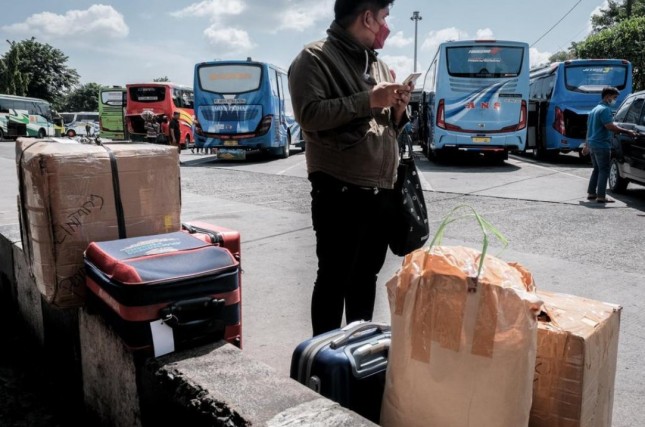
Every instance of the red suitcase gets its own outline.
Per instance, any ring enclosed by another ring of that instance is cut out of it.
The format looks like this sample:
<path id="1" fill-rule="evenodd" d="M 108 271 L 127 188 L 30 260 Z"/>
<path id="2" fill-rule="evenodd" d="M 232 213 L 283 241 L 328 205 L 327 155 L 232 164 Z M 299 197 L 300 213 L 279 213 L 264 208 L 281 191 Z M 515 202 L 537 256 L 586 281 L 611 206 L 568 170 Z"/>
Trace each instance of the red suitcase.
<path id="1" fill-rule="evenodd" d="M 241 322 L 240 263 L 227 248 L 210 243 L 208 237 L 179 232 L 158 235 L 91 243 L 85 252 L 86 282 L 88 290 L 88 305 L 98 309 L 121 337 L 128 348 L 134 351 L 152 351 L 156 356 L 178 349 L 182 349 L 222 339 L 241 347 Z"/>

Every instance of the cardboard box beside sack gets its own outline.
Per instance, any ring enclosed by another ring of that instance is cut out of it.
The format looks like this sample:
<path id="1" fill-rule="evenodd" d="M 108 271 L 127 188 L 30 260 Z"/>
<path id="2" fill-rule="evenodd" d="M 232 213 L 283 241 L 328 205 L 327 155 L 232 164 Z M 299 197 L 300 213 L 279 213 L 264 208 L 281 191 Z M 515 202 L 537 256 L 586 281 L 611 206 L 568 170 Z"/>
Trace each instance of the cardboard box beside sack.
<path id="1" fill-rule="evenodd" d="M 546 313 L 551 320 L 546 321 L 542 315 L 538 324 L 538 347 L 531 413 L 529 427 L 611 427 L 617 357 L 621 307 L 616 305 L 571 295 L 538 291 L 537 296 L 543 300 Z"/>
<path id="2" fill-rule="evenodd" d="M 19 183 L 19 209 L 23 249 L 39 290 L 48 302 L 61 308 L 77 307 L 84 303 L 84 276 L 83 253 L 90 242 L 171 232 L 180 230 L 181 188 L 177 149 L 173 147 L 148 144 L 116 144 L 94 145 L 61 140 L 38 140 L 22 138 L 16 141 L 16 158 Z"/>

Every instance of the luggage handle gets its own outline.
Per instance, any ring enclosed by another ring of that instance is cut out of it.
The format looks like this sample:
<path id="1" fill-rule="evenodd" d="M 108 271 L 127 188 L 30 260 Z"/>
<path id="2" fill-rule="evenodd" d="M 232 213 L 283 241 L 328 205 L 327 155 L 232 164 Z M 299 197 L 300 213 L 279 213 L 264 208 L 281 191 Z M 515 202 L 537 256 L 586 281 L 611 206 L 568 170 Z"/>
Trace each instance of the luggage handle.
<path id="1" fill-rule="evenodd" d="M 391 344 L 391 339 L 389 338 L 379 339 L 376 343 L 369 343 L 362 346 L 358 348 L 353 352 L 353 356 L 356 358 L 364 357 L 368 355 L 372 355 L 377 353 L 381 353 L 390 348 Z"/>
<path id="2" fill-rule="evenodd" d="M 212 230 L 208 230 L 200 227 L 195 226 L 189 223 L 181 223 L 181 228 L 186 231 L 190 234 L 201 233 L 206 234 L 210 238 L 213 245 L 222 246 L 224 245 L 224 239 L 221 233 Z"/>
<path id="3" fill-rule="evenodd" d="M 346 330 L 343 335 L 331 341 L 329 348 L 336 349 L 345 345 L 353 336 L 370 329 L 376 329 L 381 332 L 389 332 L 391 329 L 389 325 L 380 323 L 362 322 Z"/>
<path id="4" fill-rule="evenodd" d="M 198 328 L 206 325 L 210 323 L 220 315 L 225 305 L 225 300 L 208 297 L 194 299 L 178 302 L 161 309 L 159 313 L 162 321 L 174 329 L 179 328 Z M 198 319 L 185 320 L 186 317 L 194 317 L 196 314 L 202 317 Z"/>

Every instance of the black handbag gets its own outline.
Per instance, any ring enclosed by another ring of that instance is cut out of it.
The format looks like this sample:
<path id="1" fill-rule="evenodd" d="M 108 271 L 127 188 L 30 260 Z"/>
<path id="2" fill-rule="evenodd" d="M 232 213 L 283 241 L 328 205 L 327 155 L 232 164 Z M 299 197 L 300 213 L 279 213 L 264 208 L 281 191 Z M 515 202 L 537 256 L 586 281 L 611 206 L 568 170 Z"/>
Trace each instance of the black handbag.
<path id="1" fill-rule="evenodd" d="M 404 132 L 399 138 L 400 154 L 400 160 L 397 172 L 397 180 L 395 184 L 395 208 L 389 242 L 389 247 L 395 255 L 403 256 L 423 246 L 429 236 L 428 216 L 421 184 L 414 160 L 410 135 Z"/>

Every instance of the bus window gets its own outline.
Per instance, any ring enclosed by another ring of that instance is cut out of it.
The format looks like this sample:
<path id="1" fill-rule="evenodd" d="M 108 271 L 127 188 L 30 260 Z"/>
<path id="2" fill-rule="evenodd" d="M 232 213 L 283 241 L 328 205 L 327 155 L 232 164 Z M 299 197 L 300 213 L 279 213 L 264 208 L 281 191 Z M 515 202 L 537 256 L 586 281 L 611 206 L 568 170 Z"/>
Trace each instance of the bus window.
<path id="1" fill-rule="evenodd" d="M 620 65 L 580 65 L 578 66 L 567 66 L 565 69 L 565 85 L 568 90 L 580 92 L 601 92 L 604 87 L 611 86 L 616 87 L 619 91 L 625 89 L 627 78 L 627 67 Z"/>
<path id="2" fill-rule="evenodd" d="M 288 84 L 287 77 L 284 73 L 280 75 L 281 81 L 281 86 L 284 91 L 284 106 L 285 114 L 291 118 L 294 118 L 294 113 Z"/>
<path id="3" fill-rule="evenodd" d="M 137 86 L 129 88 L 129 94 L 131 99 L 136 102 L 149 103 L 163 101 L 165 100 L 166 92 L 166 87 L 147 87 Z"/>
<path id="4" fill-rule="evenodd" d="M 523 63 L 524 51 L 523 47 L 506 47 L 482 45 L 451 47 L 446 49 L 448 72 L 452 77 L 487 78 L 514 77 L 518 76 L 522 68 Z"/>
<path id="5" fill-rule="evenodd" d="M 201 90 L 221 94 L 236 94 L 250 92 L 258 90 L 261 84 L 261 76 L 262 70 L 260 66 L 256 65 L 243 65 L 223 64 L 221 65 L 203 65 L 199 67 L 199 83 Z"/>

